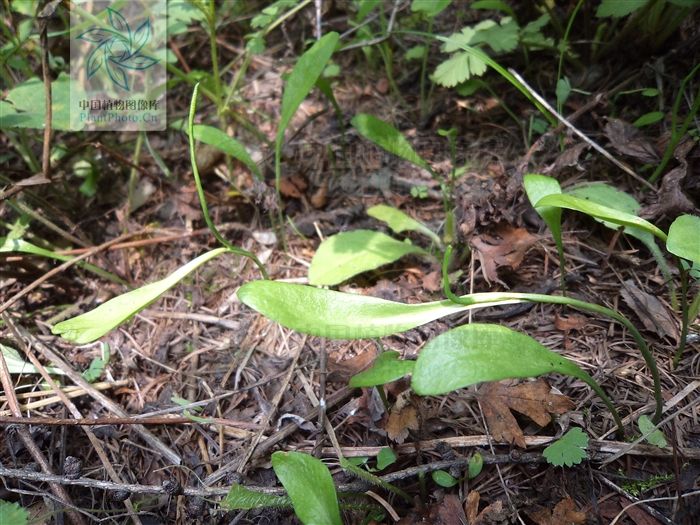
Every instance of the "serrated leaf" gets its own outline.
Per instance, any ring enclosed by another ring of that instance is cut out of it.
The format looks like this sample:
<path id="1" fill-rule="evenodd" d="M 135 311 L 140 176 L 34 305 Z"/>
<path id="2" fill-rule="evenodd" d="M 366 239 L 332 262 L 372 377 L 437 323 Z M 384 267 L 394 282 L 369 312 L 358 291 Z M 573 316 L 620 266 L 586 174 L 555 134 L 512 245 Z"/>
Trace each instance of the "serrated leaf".
<path id="1" fill-rule="evenodd" d="M 535 377 L 555 372 L 580 378 L 588 375 L 573 362 L 551 351 L 529 336 L 499 325 L 473 323 L 450 330 L 429 341 L 421 351 L 415 365 L 411 385 L 418 395 L 440 395 L 478 383 L 513 378 Z"/>
<path id="2" fill-rule="evenodd" d="M 660 448 L 667 448 L 668 443 L 662 431 L 658 429 L 648 416 L 643 415 L 638 418 L 638 426 L 642 435 L 646 435 L 645 440 L 649 443 Z"/>
<path id="3" fill-rule="evenodd" d="M 488 303 L 485 294 L 476 294 L 462 298 L 483 298 L 484 304 L 477 304 L 478 299 L 472 305 L 459 305 L 447 300 L 443 301 L 417 304 L 405 304 L 367 296 L 340 292 L 308 286 L 267 280 L 249 281 L 241 287 L 237 294 L 240 301 L 270 319 L 298 332 L 333 339 L 357 339 L 382 337 L 411 329 L 448 315 L 478 308 L 523 302 L 523 300 L 501 299 L 498 294 L 488 294 Z"/>
<path id="4" fill-rule="evenodd" d="M 132 317 L 158 299 L 161 295 L 174 286 L 201 265 L 226 252 L 227 248 L 219 248 L 205 253 L 182 266 L 165 278 L 141 287 L 116 297 L 88 312 L 73 318 L 61 322 L 53 326 L 52 333 L 77 344 L 85 344 L 96 340 Z"/>
<path id="5" fill-rule="evenodd" d="M 650 0 L 602 0 L 596 12 L 596 16 L 600 18 L 605 17 L 621 18 L 634 12 L 645 6 Z"/>
<path id="6" fill-rule="evenodd" d="M 536 203 L 536 207 L 543 206 L 554 206 L 581 212 L 592 217 L 620 225 L 636 227 L 649 232 L 665 242 L 667 237 L 665 233 L 649 222 L 634 215 L 627 213 L 580 198 L 572 195 L 562 194 L 558 195 L 549 195 L 542 198 Z"/>
<path id="7" fill-rule="evenodd" d="M 390 206 L 381 204 L 370 207 L 367 211 L 368 215 L 376 219 L 384 222 L 396 233 L 401 233 L 405 231 L 414 231 L 427 236 L 438 245 L 440 245 L 440 239 L 434 232 L 423 223 L 412 218 L 402 211 Z"/>
<path id="8" fill-rule="evenodd" d="M 272 465 L 276 475 L 289 494 L 296 515 L 304 525 L 342 525 L 336 492 L 332 477 L 327 467 L 319 460 L 310 455 L 297 452 L 274 452 L 272 456 Z"/>
<path id="9" fill-rule="evenodd" d="M 248 152 L 245 146 L 235 139 L 229 136 L 223 131 L 214 127 L 206 125 L 194 125 L 194 135 L 195 139 L 211 146 L 238 160 L 242 163 L 260 180 L 262 180 L 262 175 L 257 165 Z"/>
<path id="10" fill-rule="evenodd" d="M 390 124 L 369 114 L 360 114 L 355 115 L 351 122 L 352 126 L 364 137 L 390 153 L 410 162 L 415 165 L 424 169 L 429 170 L 428 163 L 416 153 L 404 136 L 394 127 Z"/>
<path id="11" fill-rule="evenodd" d="M 587 457 L 586 448 L 588 445 L 589 438 L 580 428 L 575 427 L 571 429 L 559 439 L 544 449 L 543 454 L 549 464 L 556 466 L 572 466 L 580 463 Z"/>
<path id="12" fill-rule="evenodd" d="M 253 491 L 239 484 L 234 483 L 226 496 L 220 503 L 223 508 L 235 510 L 246 510 L 273 507 L 291 507 L 291 502 L 290 498 L 283 496 L 279 496 Z"/>
<path id="13" fill-rule="evenodd" d="M 518 45 L 518 33 L 519 27 L 516 21 L 510 17 L 505 17 L 497 24 L 489 19 L 474 26 L 476 33 L 470 43 L 473 45 L 483 43 L 492 48 L 495 53 L 503 53 L 512 51 L 516 49 Z"/>
<path id="14" fill-rule="evenodd" d="M 415 361 L 409 360 L 399 360 L 400 355 L 397 351 L 387 351 L 380 354 L 370 368 L 357 374 L 350 379 L 349 386 L 356 388 L 379 386 L 399 379 L 411 373 L 415 365 Z"/>
<path id="15" fill-rule="evenodd" d="M 434 482 L 438 485 L 445 488 L 449 488 L 455 486 L 459 481 L 447 472 L 442 470 L 432 471 L 431 476 Z"/>
<path id="16" fill-rule="evenodd" d="M 27 525 L 29 517 L 29 512 L 21 506 L 19 504 L 10 502 L 4 500 L 0 500 L 0 524 L 7 525 Z"/>
<path id="17" fill-rule="evenodd" d="M 467 52 L 460 52 L 455 54 L 449 59 L 438 65 L 432 77 L 435 82 L 446 87 L 453 87 L 467 80 L 473 76 L 480 76 L 484 74 L 486 70 L 486 63 L 476 56 Z"/>
<path id="18" fill-rule="evenodd" d="M 397 461 L 397 456 L 395 452 L 389 447 L 383 447 L 379 452 L 376 459 L 376 466 L 379 471 L 383 470 Z"/>
<path id="19" fill-rule="evenodd" d="M 682 215 L 675 219 L 670 228 L 666 247 L 668 251 L 681 258 L 700 264 L 700 216 L 687 215 Z"/>
<path id="20" fill-rule="evenodd" d="M 309 270 L 309 283 L 315 285 L 336 285 L 354 276 L 393 262 L 408 254 L 427 254 L 424 250 L 409 243 L 402 242 L 382 233 L 369 230 L 357 230 L 349 232 L 343 232 L 329 237 L 320 244 L 312 260 Z"/>

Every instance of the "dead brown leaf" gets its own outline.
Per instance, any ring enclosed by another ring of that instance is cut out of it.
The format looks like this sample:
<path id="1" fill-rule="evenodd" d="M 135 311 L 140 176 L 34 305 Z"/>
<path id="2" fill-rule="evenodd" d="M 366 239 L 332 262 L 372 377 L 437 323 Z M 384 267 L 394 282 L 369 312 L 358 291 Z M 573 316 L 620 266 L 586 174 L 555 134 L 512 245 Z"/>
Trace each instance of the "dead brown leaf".
<path id="1" fill-rule="evenodd" d="M 280 179 L 280 185 L 279 189 L 281 194 L 285 197 L 290 198 L 301 198 L 309 185 L 303 176 L 296 174 L 289 177 L 284 177 Z"/>
<path id="2" fill-rule="evenodd" d="M 477 252 L 483 271 L 485 279 L 489 282 L 498 281 L 497 268 L 503 266 L 517 269 L 522 262 L 526 253 L 534 244 L 538 240 L 538 236 L 529 233 L 526 229 L 513 227 L 507 224 L 502 224 L 497 227 L 495 237 L 485 234 L 473 237 L 470 244 Z"/>
<path id="3" fill-rule="evenodd" d="M 465 514 L 458 497 L 450 494 L 445 496 L 441 502 L 435 504 L 431 507 L 430 518 L 430 523 L 437 525 L 462 525 L 467 522 Z"/>
<path id="4" fill-rule="evenodd" d="M 551 414 L 560 415 L 573 408 L 574 404 L 569 398 L 563 395 L 551 393 L 551 388 L 545 380 L 541 378 L 535 381 L 514 385 L 509 382 L 495 382 L 487 383 L 479 389 L 479 400 L 491 434 L 496 441 L 513 443 L 522 448 L 526 447 L 524 435 L 511 411 L 514 410 L 528 417 L 541 427 L 548 425 L 551 420 Z"/>
<path id="5" fill-rule="evenodd" d="M 329 374 L 328 381 L 335 382 L 340 382 L 347 383 L 351 377 L 364 370 L 369 367 L 377 356 L 377 350 L 375 346 L 371 346 L 357 355 L 351 358 L 340 361 L 333 360 L 329 360 L 328 365 Z"/>
<path id="6" fill-rule="evenodd" d="M 418 430 L 419 426 L 417 409 L 411 403 L 411 391 L 407 390 L 397 396 L 396 402 L 392 408 L 385 429 L 389 438 L 399 444 L 403 443 L 408 436 L 410 430 Z"/>
<path id="7" fill-rule="evenodd" d="M 578 314 L 574 314 L 567 316 L 556 314 L 554 323 L 556 328 L 567 333 L 572 330 L 579 331 L 583 329 L 588 324 L 588 319 L 584 316 Z"/>
<path id="8" fill-rule="evenodd" d="M 464 507 L 467 518 L 467 523 L 471 524 L 475 522 L 478 515 L 478 509 L 480 498 L 480 492 L 472 490 L 468 493 Z"/>
<path id="9" fill-rule="evenodd" d="M 606 136 L 610 141 L 613 148 L 623 154 L 634 158 L 644 163 L 654 163 L 659 161 L 658 155 L 654 147 L 649 140 L 641 136 L 638 129 L 629 123 L 619 119 L 609 118 L 604 128 L 604 132 Z"/>
<path id="10" fill-rule="evenodd" d="M 657 333 L 661 337 L 667 336 L 678 343 L 680 336 L 678 324 L 674 316 L 665 305 L 654 296 L 643 291 L 637 287 L 633 280 L 628 280 L 623 283 L 623 287 L 620 292 L 624 300 L 628 305 L 636 314 L 642 322 L 647 330 Z"/>
<path id="11" fill-rule="evenodd" d="M 675 217 L 680 214 L 691 212 L 696 208 L 694 204 L 683 191 L 683 182 L 687 174 L 687 163 L 683 161 L 683 164 L 675 168 L 669 172 L 663 177 L 656 201 L 640 210 L 639 215 L 644 218 L 649 219 L 657 218 L 663 215 L 670 217 Z"/>
<path id="12" fill-rule="evenodd" d="M 553 511 L 546 508 L 542 508 L 532 512 L 528 512 L 528 516 L 539 525 L 583 525 L 586 521 L 586 517 L 585 513 L 576 510 L 575 502 L 569 497 L 561 500 L 555 507 Z"/>

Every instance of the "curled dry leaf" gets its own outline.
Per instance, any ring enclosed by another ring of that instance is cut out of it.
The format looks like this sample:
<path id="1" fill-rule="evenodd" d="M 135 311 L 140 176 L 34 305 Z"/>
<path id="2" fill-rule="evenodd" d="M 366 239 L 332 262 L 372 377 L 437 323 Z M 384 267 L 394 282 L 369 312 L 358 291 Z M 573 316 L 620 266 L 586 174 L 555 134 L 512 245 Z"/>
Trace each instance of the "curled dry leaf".
<path id="1" fill-rule="evenodd" d="M 663 177 L 656 201 L 640 210 L 639 216 L 643 218 L 650 219 L 657 218 L 665 215 L 669 217 L 675 217 L 684 213 L 692 213 L 695 209 L 695 205 L 683 191 L 683 183 L 687 173 L 687 163 L 684 163 L 669 172 Z"/>
<path id="2" fill-rule="evenodd" d="M 474 237 L 471 241 L 472 247 L 477 251 L 482 267 L 485 279 L 489 282 L 499 281 L 496 268 L 503 266 L 517 269 L 522 262 L 526 253 L 537 241 L 539 237 L 530 233 L 525 228 L 515 228 L 506 224 L 500 224 L 496 231 L 496 237 L 485 234 Z"/>
<path id="3" fill-rule="evenodd" d="M 658 298 L 639 289 L 632 280 L 628 280 L 623 283 L 624 285 L 620 292 L 624 300 L 627 304 L 635 313 L 642 322 L 647 330 L 657 333 L 660 337 L 668 337 L 677 342 L 680 338 L 678 323 L 671 312 Z"/>
<path id="4" fill-rule="evenodd" d="M 535 381 L 514 385 L 510 382 L 497 382 L 487 383 L 480 388 L 478 394 L 481 405 L 490 433 L 496 441 L 513 443 L 522 448 L 526 447 L 524 435 L 511 411 L 516 411 L 528 417 L 541 427 L 548 425 L 551 421 L 551 414 L 560 415 L 570 410 L 574 405 L 570 399 L 563 395 L 551 393 L 551 388 L 545 380 L 541 378 Z"/>
<path id="5" fill-rule="evenodd" d="M 610 141 L 613 148 L 623 154 L 636 159 L 644 163 L 653 163 L 658 162 L 659 158 L 657 153 L 650 141 L 640 135 L 639 130 L 631 124 L 619 119 L 610 118 L 604 128 L 605 135 Z"/>
<path id="6" fill-rule="evenodd" d="M 389 438 L 390 439 L 400 444 L 404 442 L 408 436 L 410 430 L 418 431 L 419 426 L 418 417 L 418 413 L 416 409 L 411 403 L 411 399 L 412 393 L 410 389 L 398 395 L 396 402 L 392 408 L 385 429 Z"/>
<path id="7" fill-rule="evenodd" d="M 569 497 L 561 500 L 555 507 L 553 511 L 549 509 L 543 508 L 527 513 L 530 518 L 538 525 L 582 525 L 587 522 L 585 513 L 576 510 L 576 506 L 573 500 Z"/>
<path id="8" fill-rule="evenodd" d="M 572 314 L 567 316 L 556 314 L 554 324 L 557 329 L 567 333 L 573 330 L 578 331 L 582 330 L 588 323 L 588 320 L 585 316 L 577 314 Z"/>

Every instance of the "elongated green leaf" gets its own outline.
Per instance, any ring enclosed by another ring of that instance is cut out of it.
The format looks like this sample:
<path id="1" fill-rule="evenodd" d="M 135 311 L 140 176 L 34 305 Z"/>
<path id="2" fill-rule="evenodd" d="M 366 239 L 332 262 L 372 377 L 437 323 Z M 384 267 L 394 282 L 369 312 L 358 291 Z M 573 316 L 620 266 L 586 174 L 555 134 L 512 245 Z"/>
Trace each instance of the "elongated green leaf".
<path id="1" fill-rule="evenodd" d="M 537 212 L 547 225 L 552 233 L 559 255 L 560 261 L 564 261 L 563 245 L 561 229 L 561 219 L 562 213 L 561 208 L 548 206 L 534 206 L 540 199 L 548 195 L 552 195 L 561 194 L 561 188 L 559 183 L 555 178 L 537 174 L 526 174 L 523 179 L 524 187 L 529 200 Z"/>
<path id="2" fill-rule="evenodd" d="M 684 259 L 700 264 L 700 217 L 692 215 L 681 215 L 672 223 L 669 232 L 667 244 L 668 251 Z"/>
<path id="3" fill-rule="evenodd" d="M 634 215 L 627 213 L 571 195 L 562 194 L 560 195 L 549 195 L 542 198 L 536 203 L 536 207 L 545 206 L 553 206 L 581 212 L 594 218 L 603 220 L 623 226 L 630 226 L 640 228 L 649 232 L 666 242 L 666 234 L 661 230 L 649 222 Z"/>
<path id="4" fill-rule="evenodd" d="M 415 365 L 412 380 L 412 388 L 420 395 L 438 395 L 478 383 L 513 378 L 534 377 L 554 372 L 580 377 L 584 372 L 573 362 L 549 350 L 535 340 L 528 336 L 499 325 L 473 323 L 456 328 L 446 332 L 428 342 L 421 352 Z"/>
<path id="5" fill-rule="evenodd" d="M 281 114 L 276 139 L 276 149 L 281 148 L 286 129 L 300 105 L 314 86 L 323 71 L 337 44 L 339 36 L 337 32 L 330 32 L 320 39 L 299 58 L 286 83 L 281 104 Z"/>
<path id="6" fill-rule="evenodd" d="M 587 457 L 586 450 L 589 440 L 588 436 L 577 426 L 571 429 L 559 439 L 544 449 L 543 454 L 549 464 L 557 466 L 572 466 L 580 463 Z"/>
<path id="7" fill-rule="evenodd" d="M 440 239 L 434 232 L 423 223 L 412 218 L 400 210 L 390 206 L 381 204 L 373 206 L 367 210 L 367 214 L 376 219 L 384 222 L 396 233 L 400 233 L 404 231 L 415 231 L 427 236 L 438 245 L 440 245 Z"/>
<path id="8" fill-rule="evenodd" d="M 312 260 L 309 270 L 309 283 L 316 285 L 336 285 L 356 275 L 393 262 L 408 254 L 423 254 L 427 253 L 422 249 L 409 243 L 399 241 L 383 233 L 369 230 L 355 230 L 355 231 L 339 233 L 328 238 L 321 243 Z"/>
<path id="9" fill-rule="evenodd" d="M 286 327 L 302 333 L 334 339 L 357 339 L 382 337 L 408 330 L 448 315 L 476 308 L 523 302 L 519 300 L 506 299 L 499 300 L 498 294 L 486 294 L 494 298 L 492 302 L 477 304 L 459 305 L 449 301 L 432 302 L 419 304 L 405 304 L 367 296 L 346 293 L 295 284 L 265 280 L 247 282 L 237 292 L 241 302 Z M 466 297 L 481 297 L 485 294 L 474 294 Z"/>
<path id="10" fill-rule="evenodd" d="M 449 6 L 452 0 L 413 0 L 411 4 L 411 10 L 414 12 L 420 12 L 429 18 L 433 18 Z"/>
<path id="11" fill-rule="evenodd" d="M 194 138 L 213 147 L 238 160 L 244 164 L 259 180 L 262 180 L 262 175 L 257 165 L 248 152 L 245 146 L 219 129 L 208 125 L 194 125 Z"/>
<path id="12" fill-rule="evenodd" d="M 380 354 L 370 368 L 353 376 L 350 380 L 349 385 L 356 388 L 363 387 L 371 387 L 385 384 L 399 379 L 412 372 L 416 361 L 399 359 L 399 352 L 393 351 L 387 351 Z"/>
<path id="13" fill-rule="evenodd" d="M 638 418 L 638 425 L 640 432 L 644 435 L 646 435 L 645 440 L 655 446 L 662 448 L 667 448 L 668 443 L 662 431 L 658 429 L 648 416 L 643 415 Z"/>
<path id="14" fill-rule="evenodd" d="M 268 494 L 251 490 L 239 484 L 234 483 L 226 496 L 221 502 L 222 508 L 237 510 L 246 510 L 271 507 L 291 507 L 291 500 L 287 497 Z"/>
<path id="15" fill-rule="evenodd" d="M 179 268 L 164 279 L 154 282 L 116 297 L 86 313 L 59 323 L 52 328 L 53 333 L 77 344 L 85 344 L 96 340 L 118 326 L 155 301 L 163 294 L 201 265 L 226 252 L 227 248 L 219 248 L 205 253 Z"/>
<path id="16" fill-rule="evenodd" d="M 274 471 L 288 493 L 297 516 L 304 525 L 342 525 L 336 492 L 332 477 L 327 467 L 319 460 L 310 455 L 297 452 L 275 452 L 272 456 L 272 463 Z"/>
<path id="17" fill-rule="evenodd" d="M 34 365 L 26 361 L 22 358 L 17 350 L 13 348 L 0 343 L 0 351 L 4 357 L 10 374 L 39 374 L 39 372 Z M 49 374 L 60 375 L 66 375 L 62 370 L 52 367 L 44 367 Z"/>
<path id="18" fill-rule="evenodd" d="M 373 115 L 359 113 L 351 121 L 352 126 L 364 137 L 390 153 L 410 162 L 415 165 L 424 169 L 430 170 L 428 163 L 416 153 L 404 136 L 394 127 L 390 124 L 379 119 Z"/>
<path id="19" fill-rule="evenodd" d="M 442 487 L 449 488 L 454 486 L 458 483 L 457 479 L 447 472 L 442 470 L 432 471 L 431 476 L 434 482 L 438 485 Z"/>
<path id="20" fill-rule="evenodd" d="M 0 237 L 0 253 L 5 252 L 14 252 L 25 253 L 53 259 L 65 262 L 74 259 L 71 256 L 58 254 L 52 251 L 45 249 L 23 240 L 23 239 Z M 77 265 L 95 274 L 118 284 L 127 284 L 123 279 L 94 265 L 81 260 Z"/>
<path id="21" fill-rule="evenodd" d="M 649 2 L 649 0 L 603 0 L 596 11 L 596 16 L 600 18 L 605 17 L 621 18 L 630 14 L 641 8 Z"/>

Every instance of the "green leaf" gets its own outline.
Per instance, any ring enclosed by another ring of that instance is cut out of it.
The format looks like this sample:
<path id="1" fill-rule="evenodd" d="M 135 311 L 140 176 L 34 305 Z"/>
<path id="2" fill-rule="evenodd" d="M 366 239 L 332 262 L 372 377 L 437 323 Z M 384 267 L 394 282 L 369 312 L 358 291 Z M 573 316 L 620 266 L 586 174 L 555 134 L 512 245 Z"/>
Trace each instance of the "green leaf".
<path id="1" fill-rule="evenodd" d="M 594 218 L 603 220 L 620 225 L 637 227 L 647 231 L 666 242 L 666 234 L 658 228 L 649 222 L 634 215 L 627 213 L 580 198 L 570 195 L 562 194 L 560 195 L 549 195 L 544 197 L 537 202 L 535 206 L 553 206 L 581 212 Z"/>
<path id="2" fill-rule="evenodd" d="M 39 372 L 34 365 L 26 361 L 22 358 L 17 350 L 13 348 L 0 343 L 0 351 L 4 357 L 10 374 L 39 374 Z M 59 369 L 51 367 L 44 367 L 49 374 L 56 375 L 66 375 L 63 371 Z M 4 522 L 0 521 L 0 525 Z"/>
<path id="3" fill-rule="evenodd" d="M 307 454 L 296 452 L 274 452 L 272 456 L 272 464 L 274 471 L 288 493 L 297 516 L 304 525 L 342 525 L 336 492 L 332 477 L 327 467 L 319 460 Z"/>
<path id="4" fill-rule="evenodd" d="M 468 465 L 468 479 L 472 479 L 479 475 L 483 468 L 484 461 L 483 457 L 479 452 L 475 452 L 469 460 Z"/>
<path id="5" fill-rule="evenodd" d="M 434 482 L 438 485 L 445 488 L 449 488 L 455 486 L 459 481 L 447 472 L 442 470 L 432 471 L 431 475 Z"/>
<path id="6" fill-rule="evenodd" d="M 377 456 L 376 463 L 377 468 L 379 471 L 383 470 L 397 461 L 397 456 L 393 450 L 389 447 L 385 447 L 380 450 Z"/>
<path id="7" fill-rule="evenodd" d="M 9 502 L 4 500 L 0 500 L 0 524 L 15 525 L 27 525 L 29 517 L 29 512 L 18 504 Z"/>
<path id="8" fill-rule="evenodd" d="M 84 344 L 95 341 L 151 304 L 167 291 L 197 268 L 217 256 L 227 252 L 227 248 L 219 248 L 205 253 L 179 268 L 164 279 L 149 284 L 116 297 L 86 313 L 59 323 L 53 326 L 51 332 L 77 344 Z"/>
<path id="9" fill-rule="evenodd" d="M 418 304 L 405 304 L 367 296 L 340 292 L 296 284 L 264 280 L 247 282 L 238 290 L 238 298 L 244 304 L 286 327 L 301 333 L 333 339 L 357 339 L 382 337 L 408 330 L 448 315 L 476 308 L 523 302 L 519 300 L 498 300 L 498 294 L 488 294 L 495 299 L 487 304 L 458 305 L 448 300 Z"/>
<path id="10" fill-rule="evenodd" d="M 699 239 L 700 225 L 700 216 L 687 215 L 682 215 L 675 219 L 670 228 L 668 236 L 667 246 L 668 251 L 681 258 L 700 264 L 700 243 Z"/>
<path id="11" fill-rule="evenodd" d="M 404 56 L 406 60 L 419 60 L 423 58 L 427 52 L 427 47 L 423 45 L 417 45 L 407 50 Z"/>
<path id="12" fill-rule="evenodd" d="M 567 77 L 561 77 L 557 82 L 555 93 L 556 93 L 557 104 L 560 108 L 565 104 L 572 90 L 570 82 Z"/>
<path id="13" fill-rule="evenodd" d="M 486 63 L 477 55 L 467 52 L 461 52 L 453 55 L 452 57 L 438 65 L 431 78 L 437 83 L 446 87 L 454 87 L 474 76 L 481 76 L 487 71 Z"/>
<path id="14" fill-rule="evenodd" d="M 194 138 L 213 147 L 238 160 L 246 166 L 254 174 L 257 179 L 262 180 L 262 175 L 257 165 L 248 152 L 245 146 L 234 138 L 230 137 L 220 129 L 206 125 L 194 125 Z"/>
<path id="15" fill-rule="evenodd" d="M 543 454 L 549 464 L 556 466 L 572 466 L 580 463 L 587 457 L 586 448 L 588 445 L 589 438 L 580 428 L 575 427 L 571 429 L 559 439 L 544 449 Z"/>
<path id="16" fill-rule="evenodd" d="M 412 12 L 420 12 L 429 18 L 433 18 L 449 6 L 452 0 L 413 0 L 411 7 Z"/>
<path id="17" fill-rule="evenodd" d="M 1 105 L 0 118 L 0 128 L 14 127 L 25 128 L 43 129 L 45 122 L 45 96 L 43 82 L 40 78 L 34 77 L 11 89 L 4 100 L 6 103 Z M 77 110 L 71 114 L 70 107 L 71 91 L 75 99 L 85 98 L 84 90 L 79 84 L 71 80 L 67 74 L 61 73 L 56 80 L 51 83 L 52 89 L 52 129 L 67 130 L 80 130 L 85 126 L 80 120 Z"/>
<path id="18" fill-rule="evenodd" d="M 561 194 L 561 188 L 559 183 L 555 178 L 537 174 L 526 174 L 523 179 L 524 186 L 528 199 L 543 220 L 549 228 L 555 241 L 561 260 L 563 256 L 563 245 L 561 229 L 561 220 L 562 212 L 561 208 L 546 206 L 534 206 L 539 200 L 548 195 L 554 195 Z"/>
<path id="19" fill-rule="evenodd" d="M 505 2 L 501 0 L 477 0 L 469 6 L 471 9 L 490 10 L 494 10 L 502 12 L 506 14 L 511 17 L 515 18 L 515 14 L 511 7 Z"/>
<path id="20" fill-rule="evenodd" d="M 643 415 L 638 418 L 638 425 L 640 432 L 644 435 L 646 435 L 645 440 L 649 443 L 660 448 L 666 448 L 668 445 L 667 441 L 662 431 L 658 429 L 648 416 Z"/>
<path id="21" fill-rule="evenodd" d="M 662 120 L 665 116 L 664 112 L 658 111 L 653 111 L 655 112 L 650 112 L 643 115 L 633 122 L 633 126 L 638 128 L 653 124 Z"/>
<path id="22" fill-rule="evenodd" d="M 328 238 L 321 243 L 312 260 L 309 270 L 309 283 L 316 285 L 336 285 L 356 275 L 393 262 L 408 254 L 427 254 L 424 250 L 409 243 L 399 241 L 385 234 L 368 230 L 355 230 L 355 231 L 339 233 Z"/>
<path id="23" fill-rule="evenodd" d="M 399 352 L 393 351 L 387 351 L 380 354 L 370 368 L 353 376 L 350 380 L 349 385 L 356 388 L 365 387 L 372 387 L 382 385 L 399 379 L 412 372 L 416 361 L 399 359 Z"/>
<path id="24" fill-rule="evenodd" d="M 287 497 L 283 496 L 279 496 L 253 491 L 239 484 L 234 483 L 226 496 L 220 503 L 223 508 L 234 510 L 246 510 L 271 507 L 291 507 L 291 500 Z"/>
<path id="25" fill-rule="evenodd" d="M 286 82 L 282 99 L 280 119 L 276 139 L 276 150 L 280 149 L 283 142 L 286 129 L 301 103 L 306 98 L 325 68 L 336 47 L 339 36 L 337 32 L 330 32 L 319 40 L 300 57 Z"/>
<path id="26" fill-rule="evenodd" d="M 433 231 L 424 224 L 412 218 L 402 211 L 390 206 L 381 204 L 373 206 L 367 210 L 367 214 L 376 219 L 384 222 L 396 233 L 401 233 L 405 231 L 415 231 L 427 236 L 438 245 L 440 245 L 440 239 Z"/>
<path id="27" fill-rule="evenodd" d="M 498 23 L 488 19 L 473 26 L 475 33 L 469 44 L 473 45 L 483 43 L 492 48 L 495 53 L 504 53 L 514 51 L 518 45 L 519 34 L 518 36 L 519 27 L 518 23 L 511 17 L 505 17 Z"/>
<path id="28" fill-rule="evenodd" d="M 426 170 L 430 170 L 428 163 L 414 151 L 412 147 L 403 135 L 394 127 L 390 124 L 379 119 L 373 115 L 359 113 L 351 121 L 352 126 L 365 138 L 379 146 L 383 149 Z"/>
<path id="29" fill-rule="evenodd" d="M 650 0 L 602 0 L 596 12 L 596 16 L 600 18 L 605 17 L 609 17 L 618 18 L 626 16 L 638 10 L 647 4 Z"/>
<path id="30" fill-rule="evenodd" d="M 474 384 L 511 378 L 534 377 L 555 372 L 580 377 L 587 374 L 571 361 L 549 350 L 531 337 L 499 325 L 473 323 L 450 330 L 429 341 L 421 351 L 415 365 L 412 380 L 412 388 L 418 395 L 440 395 Z"/>
<path id="31" fill-rule="evenodd" d="M 92 383 L 99 379 L 110 359 L 110 354 L 109 345 L 105 343 L 102 343 L 102 355 L 93 359 L 88 369 L 83 372 L 82 376 L 87 382 Z"/>

